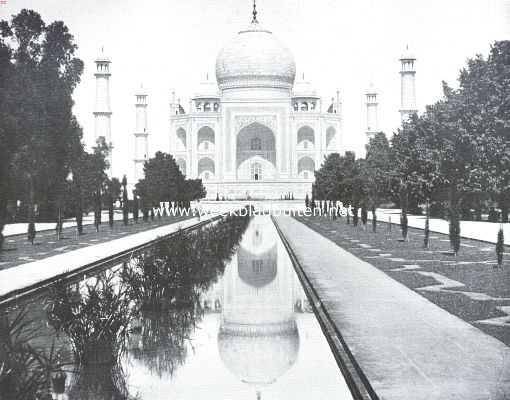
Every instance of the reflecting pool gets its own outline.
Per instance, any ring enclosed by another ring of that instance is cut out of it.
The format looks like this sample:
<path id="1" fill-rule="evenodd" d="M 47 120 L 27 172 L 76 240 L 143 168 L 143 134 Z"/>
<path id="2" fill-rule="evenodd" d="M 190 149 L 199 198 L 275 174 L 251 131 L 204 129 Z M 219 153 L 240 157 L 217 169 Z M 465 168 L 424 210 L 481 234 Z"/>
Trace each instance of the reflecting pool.
<path id="1" fill-rule="evenodd" d="M 124 264 L 71 284 L 57 286 L 48 294 L 4 311 L 0 318 L 0 398 L 13 399 L 163 399 L 347 399 L 352 398 L 314 315 L 309 306 L 286 251 L 269 216 L 258 216 L 251 219 L 233 218 L 171 240 Z"/>

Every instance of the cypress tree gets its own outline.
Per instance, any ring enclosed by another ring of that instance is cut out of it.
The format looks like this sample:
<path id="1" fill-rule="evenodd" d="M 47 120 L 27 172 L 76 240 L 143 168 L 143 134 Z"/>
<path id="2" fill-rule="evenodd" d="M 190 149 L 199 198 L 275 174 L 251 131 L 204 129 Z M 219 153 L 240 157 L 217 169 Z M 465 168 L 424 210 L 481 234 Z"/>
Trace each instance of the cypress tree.
<path id="1" fill-rule="evenodd" d="M 36 234 L 35 223 L 32 221 L 30 221 L 28 227 L 28 239 L 31 243 L 33 245 Z"/>
<path id="2" fill-rule="evenodd" d="M 498 265 L 501 269 L 503 263 L 504 243 L 504 234 L 502 225 L 501 224 L 498 233 L 496 247 L 496 252 Z"/>
<path id="3" fill-rule="evenodd" d="M 122 180 L 123 192 L 123 224 L 127 226 L 129 222 L 129 214 L 128 203 L 127 184 L 127 180 L 126 175 L 124 175 Z"/>
<path id="4" fill-rule="evenodd" d="M 109 224 L 110 228 L 113 228 L 114 224 L 114 213 L 113 198 L 111 194 L 111 192 L 109 192 L 107 196 L 108 206 Z"/>
<path id="5" fill-rule="evenodd" d="M 424 248 L 427 249 L 429 248 L 429 237 L 430 233 L 429 226 L 429 221 L 430 217 L 429 206 L 427 202 L 426 212 L 426 216 L 424 234 Z"/>
<path id="6" fill-rule="evenodd" d="M 403 209 L 401 215 L 401 220 L 400 218 L 401 225 L 401 229 L 403 240 L 405 241 L 407 240 L 408 228 L 408 220 L 407 213 L 405 209 Z"/>
<path id="7" fill-rule="evenodd" d="M 361 220 L 364 227 L 365 227 L 367 223 L 368 215 L 367 209 L 365 205 L 363 205 L 361 209 Z"/>
<path id="8" fill-rule="evenodd" d="M 455 211 L 450 212 L 449 233 L 450 243 L 453 251 L 456 256 L 460 248 L 460 222 L 458 213 Z"/>
<path id="9" fill-rule="evenodd" d="M 139 202 L 136 190 L 133 190 L 133 218 L 135 223 L 138 223 L 139 215 Z"/>

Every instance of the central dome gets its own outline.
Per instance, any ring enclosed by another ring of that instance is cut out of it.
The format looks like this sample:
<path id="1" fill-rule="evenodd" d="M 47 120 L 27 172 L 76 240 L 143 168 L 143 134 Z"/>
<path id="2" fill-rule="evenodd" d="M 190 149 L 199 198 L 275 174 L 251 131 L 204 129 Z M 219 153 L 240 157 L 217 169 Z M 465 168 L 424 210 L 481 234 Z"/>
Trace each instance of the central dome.
<path id="1" fill-rule="evenodd" d="M 262 28 L 258 22 L 252 22 L 248 28 L 242 31 L 220 51 L 216 61 L 216 74 L 218 85 L 221 90 L 237 88 L 269 88 L 292 89 L 296 72 L 295 60 L 289 49 L 284 45 L 269 31 Z"/>

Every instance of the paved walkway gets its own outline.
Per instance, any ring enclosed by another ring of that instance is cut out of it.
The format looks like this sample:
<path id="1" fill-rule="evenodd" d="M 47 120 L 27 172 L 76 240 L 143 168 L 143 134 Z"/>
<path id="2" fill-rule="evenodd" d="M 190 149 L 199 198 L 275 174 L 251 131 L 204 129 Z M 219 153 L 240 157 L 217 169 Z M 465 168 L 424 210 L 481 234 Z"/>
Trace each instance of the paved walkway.
<path id="1" fill-rule="evenodd" d="M 510 349 L 502 343 L 440 308 L 372 266 L 356 257 L 294 219 L 289 217 L 277 217 L 276 221 L 289 242 L 299 261 L 347 344 L 375 390 L 381 399 L 423 400 L 428 399 L 482 399 L 501 400 L 510 398 Z"/>
<path id="2" fill-rule="evenodd" d="M 29 287 L 58 275 L 78 269 L 85 265 L 93 263 L 122 252 L 149 242 L 160 237 L 168 235 L 182 228 L 186 228 L 205 220 L 213 219 L 216 215 L 208 215 L 201 218 L 190 218 L 170 224 L 145 231 L 125 236 L 121 238 L 108 241 L 56 255 L 48 257 L 35 261 L 26 263 L 15 268 L 6 269 L 0 271 L 0 297 L 4 296 L 13 291 Z"/>

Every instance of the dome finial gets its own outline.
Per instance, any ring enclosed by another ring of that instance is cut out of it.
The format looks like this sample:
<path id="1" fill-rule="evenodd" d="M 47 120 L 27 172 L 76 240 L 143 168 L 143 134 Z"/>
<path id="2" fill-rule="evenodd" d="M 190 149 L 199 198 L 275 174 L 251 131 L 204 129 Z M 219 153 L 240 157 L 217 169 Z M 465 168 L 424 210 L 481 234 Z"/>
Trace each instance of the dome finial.
<path id="1" fill-rule="evenodd" d="M 258 23 L 257 16 L 258 12 L 257 11 L 256 4 L 256 0 L 253 0 L 253 14 L 252 12 L 253 16 L 252 23 Z"/>

